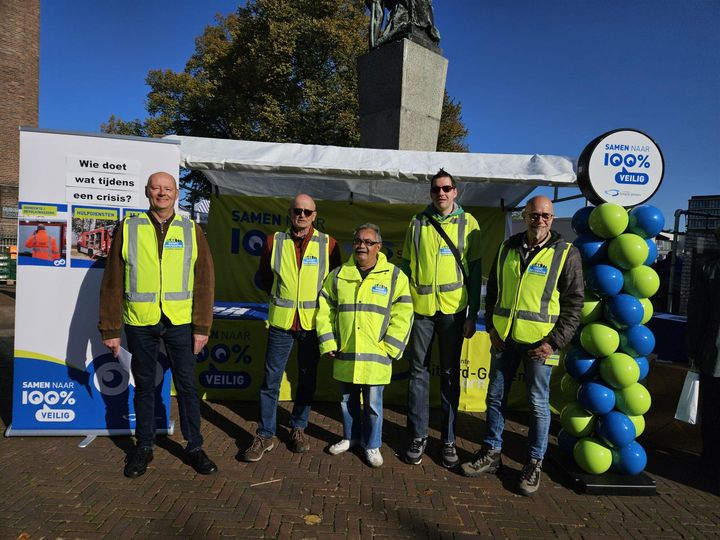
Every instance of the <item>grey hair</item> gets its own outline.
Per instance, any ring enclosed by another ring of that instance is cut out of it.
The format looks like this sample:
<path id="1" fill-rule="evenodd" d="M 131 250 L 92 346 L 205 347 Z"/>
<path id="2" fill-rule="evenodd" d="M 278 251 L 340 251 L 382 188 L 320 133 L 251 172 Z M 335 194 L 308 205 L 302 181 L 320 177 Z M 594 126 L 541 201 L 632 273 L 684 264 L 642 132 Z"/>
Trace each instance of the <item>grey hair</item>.
<path id="1" fill-rule="evenodd" d="M 358 232 L 365 229 L 374 231 L 378 242 L 382 243 L 382 238 L 380 228 L 376 225 L 372 223 L 365 223 L 354 229 L 352 237 L 355 238 Z"/>

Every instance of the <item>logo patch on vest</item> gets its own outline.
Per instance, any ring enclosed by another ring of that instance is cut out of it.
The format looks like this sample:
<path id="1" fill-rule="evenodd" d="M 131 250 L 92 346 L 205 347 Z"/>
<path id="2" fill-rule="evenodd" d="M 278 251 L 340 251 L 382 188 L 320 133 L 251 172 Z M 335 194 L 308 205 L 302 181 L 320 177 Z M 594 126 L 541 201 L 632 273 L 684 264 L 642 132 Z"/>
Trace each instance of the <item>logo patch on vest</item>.
<path id="1" fill-rule="evenodd" d="M 528 267 L 528 271 L 529 273 L 538 275 L 543 276 L 547 275 L 548 271 L 548 267 L 541 263 L 536 263 L 534 264 L 533 264 Z"/>
<path id="2" fill-rule="evenodd" d="M 304 265 L 310 265 L 315 266 L 319 265 L 318 258 L 314 256 L 305 256 L 302 261 L 303 266 Z"/>
<path id="3" fill-rule="evenodd" d="M 373 286 L 371 290 L 373 294 L 386 295 L 387 295 L 388 291 L 387 287 L 381 284 L 377 284 Z"/>
<path id="4" fill-rule="evenodd" d="M 445 246 L 443 246 L 442 248 L 441 246 L 439 253 L 443 256 L 451 256 L 453 255 L 452 251 L 449 247 Z"/>
<path id="5" fill-rule="evenodd" d="M 175 238 L 167 238 L 164 243 L 164 249 L 182 249 L 184 246 L 183 241 L 179 239 Z"/>

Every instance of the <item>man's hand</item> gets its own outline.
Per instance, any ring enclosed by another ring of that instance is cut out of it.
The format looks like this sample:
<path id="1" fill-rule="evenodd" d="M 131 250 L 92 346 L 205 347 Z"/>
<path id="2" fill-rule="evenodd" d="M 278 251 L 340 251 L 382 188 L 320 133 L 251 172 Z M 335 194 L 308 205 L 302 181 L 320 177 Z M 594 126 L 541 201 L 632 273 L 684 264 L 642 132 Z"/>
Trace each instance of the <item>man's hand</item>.
<path id="1" fill-rule="evenodd" d="M 202 350 L 207 343 L 209 339 L 207 335 L 197 334 L 193 334 L 193 354 L 198 355 Z"/>
<path id="2" fill-rule="evenodd" d="M 489 330 L 489 334 L 492 346 L 496 349 L 501 351 L 505 349 L 505 343 L 499 336 L 499 335 L 494 327 Z"/>
<path id="3" fill-rule="evenodd" d="M 103 340 L 103 344 L 110 350 L 115 358 L 118 357 L 121 344 L 121 338 L 111 338 Z"/>
<path id="4" fill-rule="evenodd" d="M 472 319 L 466 319 L 463 328 L 463 338 L 470 339 L 475 334 L 476 330 L 476 321 Z"/>
<path id="5" fill-rule="evenodd" d="M 335 358 L 336 356 L 337 351 L 330 351 L 327 353 L 329 357 Z"/>
<path id="6" fill-rule="evenodd" d="M 538 362 L 545 362 L 549 356 L 553 354 L 554 350 L 550 344 L 546 342 L 542 342 L 537 348 L 528 350 L 528 354 L 531 359 Z"/>

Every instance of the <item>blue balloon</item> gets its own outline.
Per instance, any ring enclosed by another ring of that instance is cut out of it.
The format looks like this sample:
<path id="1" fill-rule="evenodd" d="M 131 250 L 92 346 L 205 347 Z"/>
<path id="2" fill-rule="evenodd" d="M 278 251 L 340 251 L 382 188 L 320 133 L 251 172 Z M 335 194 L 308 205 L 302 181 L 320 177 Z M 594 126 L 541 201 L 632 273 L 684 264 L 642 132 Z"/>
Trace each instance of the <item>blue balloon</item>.
<path id="1" fill-rule="evenodd" d="M 594 293 L 602 298 L 606 298 L 617 294 L 622 290 L 624 282 L 624 278 L 621 270 L 613 266 L 605 264 L 598 264 L 588 269 L 585 276 L 586 286 Z"/>
<path id="2" fill-rule="evenodd" d="M 628 416 L 618 411 L 611 411 L 605 415 L 598 418 L 595 429 L 597 434 L 606 442 L 615 447 L 620 447 L 625 446 L 634 440 L 636 436 L 636 430 L 635 426 Z"/>
<path id="3" fill-rule="evenodd" d="M 584 233 L 576 238 L 573 242 L 573 245 L 577 248 L 581 255 L 583 262 L 587 264 L 598 264 L 607 260 L 607 256 L 608 246 L 607 241 L 591 233 Z"/>
<path id="4" fill-rule="evenodd" d="M 589 381 L 582 384 L 578 391 L 578 400 L 584 409 L 594 414 L 605 415 L 612 411 L 615 405 L 615 394 L 613 389 L 601 383 L 593 381 Z"/>
<path id="5" fill-rule="evenodd" d="M 589 380 L 595 377 L 599 371 L 599 360 L 595 357 L 591 355 L 581 348 L 577 348 L 570 351 L 565 355 L 564 362 L 564 366 L 567 373 L 577 380 L 581 382 Z"/>
<path id="6" fill-rule="evenodd" d="M 643 325 L 634 325 L 620 332 L 620 342 L 619 349 L 629 355 L 635 357 L 639 357 L 646 356 L 652 352 L 655 347 L 655 339 L 651 330 Z"/>
<path id="7" fill-rule="evenodd" d="M 606 319 L 619 329 L 623 329 L 640 324 L 644 314 L 644 308 L 638 299 L 631 295 L 625 293 L 621 293 L 609 298 L 605 302 L 605 313 Z"/>
<path id="8" fill-rule="evenodd" d="M 645 238 L 652 238 L 662 231 L 665 221 L 661 211 L 656 207 L 649 205 L 642 205 L 634 208 L 630 211 L 629 216 L 628 229 L 632 232 Z"/>
<path id="9" fill-rule="evenodd" d="M 594 208 L 594 207 L 589 206 L 578 209 L 573 216 L 571 222 L 571 226 L 574 232 L 579 236 L 590 232 L 588 221 L 590 214 Z"/>
<path id="10" fill-rule="evenodd" d="M 648 257 L 643 264 L 649 266 L 650 266 L 656 261 L 658 254 L 656 242 L 653 238 L 645 239 L 649 249 Z"/>
<path id="11" fill-rule="evenodd" d="M 560 449 L 566 456 L 571 457 L 573 456 L 573 451 L 575 444 L 580 438 L 570 435 L 564 428 L 559 431 L 557 438 L 558 438 L 558 445 Z"/>
<path id="12" fill-rule="evenodd" d="M 649 372 L 649 364 L 648 359 L 644 356 L 640 356 L 634 358 L 638 365 L 640 369 L 640 373 L 638 381 L 644 380 L 647 376 Z"/>
<path id="13" fill-rule="evenodd" d="M 613 469 L 621 474 L 634 475 L 641 473 L 645 469 L 647 462 L 647 456 L 643 447 L 635 440 L 630 443 L 621 447 L 616 447 L 611 449 L 612 455 Z"/>

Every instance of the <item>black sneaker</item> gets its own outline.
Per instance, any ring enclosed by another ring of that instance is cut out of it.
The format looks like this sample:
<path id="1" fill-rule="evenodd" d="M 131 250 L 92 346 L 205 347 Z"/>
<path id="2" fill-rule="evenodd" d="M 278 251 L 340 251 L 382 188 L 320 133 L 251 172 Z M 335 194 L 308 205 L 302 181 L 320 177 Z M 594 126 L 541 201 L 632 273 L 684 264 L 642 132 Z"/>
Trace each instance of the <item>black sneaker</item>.
<path id="1" fill-rule="evenodd" d="M 128 458 L 124 470 L 124 475 L 129 478 L 136 478 L 144 474 L 147 470 L 147 466 L 153 459 L 153 448 L 141 447 L 136 449 L 134 453 Z"/>
<path id="2" fill-rule="evenodd" d="M 188 452 L 187 456 L 189 464 L 200 474 L 207 475 L 215 473 L 218 469 L 216 465 L 205 453 L 202 448 L 198 448 L 198 449 Z"/>
<path id="3" fill-rule="evenodd" d="M 442 452 L 442 463 L 445 468 L 451 469 L 458 465 L 459 461 L 456 450 L 455 443 L 445 443 Z"/>
<path id="4" fill-rule="evenodd" d="M 501 454 L 500 450 L 493 450 L 488 447 L 484 446 L 474 455 L 472 461 L 461 464 L 461 470 L 463 475 L 469 477 L 475 477 L 484 474 L 495 474 L 501 469 L 502 465 Z"/>
<path id="5" fill-rule="evenodd" d="M 531 459 L 524 465 L 521 474 L 518 487 L 520 492 L 525 496 L 529 496 L 535 493 L 539 487 L 541 475 L 542 460 Z"/>
<path id="6" fill-rule="evenodd" d="M 416 465 L 420 464 L 422 461 L 422 456 L 426 448 L 427 444 L 427 437 L 423 438 L 414 438 L 411 442 L 405 454 L 405 459 L 406 463 Z"/>

